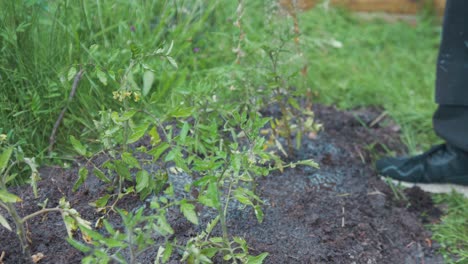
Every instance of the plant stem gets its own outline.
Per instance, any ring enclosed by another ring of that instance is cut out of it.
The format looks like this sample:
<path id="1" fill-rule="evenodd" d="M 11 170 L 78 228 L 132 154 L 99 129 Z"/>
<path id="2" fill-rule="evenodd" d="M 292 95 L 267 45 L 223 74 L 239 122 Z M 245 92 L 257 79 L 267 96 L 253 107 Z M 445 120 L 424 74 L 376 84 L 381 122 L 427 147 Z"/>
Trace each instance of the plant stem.
<path id="1" fill-rule="evenodd" d="M 41 214 L 47 213 L 50 212 L 63 212 L 63 209 L 57 207 L 55 208 L 45 208 L 30 214 L 26 216 L 21 219 L 22 223 L 24 223 L 28 220 Z"/>
<path id="2" fill-rule="evenodd" d="M 31 260 L 31 254 L 28 242 L 26 230 L 24 226 L 24 222 L 18 214 L 17 210 L 16 209 L 13 204 L 7 202 L 6 206 L 8 207 L 8 211 L 11 216 L 12 217 L 16 227 L 16 232 L 21 244 L 22 252 L 23 255 L 26 261 L 27 258 L 29 263 Z"/>

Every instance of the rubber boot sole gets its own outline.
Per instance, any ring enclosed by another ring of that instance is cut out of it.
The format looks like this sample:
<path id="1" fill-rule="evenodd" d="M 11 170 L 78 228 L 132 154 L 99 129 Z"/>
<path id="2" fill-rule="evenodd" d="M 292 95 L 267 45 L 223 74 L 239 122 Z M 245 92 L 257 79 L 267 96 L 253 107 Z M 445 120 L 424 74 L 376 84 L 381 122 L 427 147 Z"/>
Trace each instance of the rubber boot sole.
<path id="1" fill-rule="evenodd" d="M 405 182 L 396 180 L 386 177 L 381 176 L 381 179 L 386 182 L 386 181 L 390 180 L 393 184 L 398 185 L 399 185 L 410 188 L 416 186 L 423 190 L 424 191 L 431 193 L 450 193 L 454 191 L 463 195 L 467 198 L 468 198 L 468 186 L 452 184 L 448 184 L 428 183 L 417 183 Z"/>

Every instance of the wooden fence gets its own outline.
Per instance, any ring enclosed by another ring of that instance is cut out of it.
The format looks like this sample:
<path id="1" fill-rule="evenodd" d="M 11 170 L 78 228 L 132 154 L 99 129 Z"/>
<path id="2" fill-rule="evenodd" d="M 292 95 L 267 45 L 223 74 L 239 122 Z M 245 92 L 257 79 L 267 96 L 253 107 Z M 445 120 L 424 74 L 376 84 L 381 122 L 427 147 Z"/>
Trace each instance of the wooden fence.
<path id="1" fill-rule="evenodd" d="M 440 15 L 442 16 L 446 0 L 329 0 L 329 4 L 337 6 L 342 6 L 353 11 L 364 12 L 380 12 L 402 14 L 414 14 L 427 7 L 432 8 Z M 317 4 L 323 2 L 323 0 L 280 0 L 281 5 L 287 9 L 291 10 L 295 8 L 306 10 L 312 8 Z M 466 0 L 459 0 L 464 1 Z"/>

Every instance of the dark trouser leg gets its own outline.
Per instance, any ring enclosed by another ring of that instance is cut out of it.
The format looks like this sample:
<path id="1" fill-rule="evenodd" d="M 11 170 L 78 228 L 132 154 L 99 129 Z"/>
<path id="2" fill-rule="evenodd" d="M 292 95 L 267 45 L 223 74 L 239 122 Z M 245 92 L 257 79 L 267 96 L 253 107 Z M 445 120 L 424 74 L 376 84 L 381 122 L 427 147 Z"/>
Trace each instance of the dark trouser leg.
<path id="1" fill-rule="evenodd" d="M 438 109 L 434 115 L 433 123 L 436 133 L 450 144 L 461 149 L 468 151 L 468 1 L 464 0 L 448 0 L 446 6 L 442 35 L 442 39 L 437 63 L 436 82 L 436 100 L 439 105 Z"/>
<path id="2" fill-rule="evenodd" d="M 434 115 L 433 120 L 434 128 L 437 134 L 442 138 L 449 144 L 456 147 L 464 150 L 468 152 L 468 106 L 440 105 Z"/>

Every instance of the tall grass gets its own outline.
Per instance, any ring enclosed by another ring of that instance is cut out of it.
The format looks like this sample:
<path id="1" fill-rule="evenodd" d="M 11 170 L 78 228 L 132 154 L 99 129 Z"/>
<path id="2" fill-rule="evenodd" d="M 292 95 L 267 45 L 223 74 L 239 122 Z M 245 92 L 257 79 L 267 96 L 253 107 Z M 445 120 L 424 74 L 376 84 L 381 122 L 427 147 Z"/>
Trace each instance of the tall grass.
<path id="1" fill-rule="evenodd" d="M 66 79 L 71 66 L 78 68 L 97 67 L 112 71 L 106 68 L 111 62 L 115 65 L 127 65 L 131 53 L 127 52 L 130 42 L 145 50 L 155 49 L 166 41 L 174 41 L 175 53 L 187 67 L 176 73 L 165 73 L 157 76 L 156 85 L 161 91 L 179 87 L 186 87 L 186 83 L 180 83 L 190 71 L 195 71 L 202 66 L 191 56 L 196 45 L 208 45 L 204 39 L 205 31 L 219 19 L 213 11 L 218 3 L 205 4 L 205 1 L 111 1 L 107 0 L 53 1 L 31 0 L 12 1 L 2 0 L 0 6 L 1 17 L 0 24 L 0 42 L 2 47 L 0 51 L 0 90 L 0 133 L 7 133 L 11 142 L 18 142 L 29 153 L 41 156 L 46 152 L 52 127 L 62 108 L 66 105 L 72 84 Z M 91 140 L 94 132 L 93 119 L 97 119 L 99 111 L 113 104 L 112 91 L 117 90 L 113 82 L 106 86 L 96 83 L 89 75 L 85 74 L 59 128 L 58 141 L 60 147 L 56 150 L 63 153 L 69 135 L 76 135 L 81 138 Z M 171 81 L 162 83 L 162 79 Z"/>
<path id="2" fill-rule="evenodd" d="M 180 65 L 179 71 L 159 74 L 155 83 L 162 100 L 173 91 L 188 90 L 203 83 L 222 94 L 225 88 L 241 86 L 244 92 L 257 93 L 269 71 L 264 48 L 278 45 L 278 25 L 283 25 L 283 32 L 291 32 L 292 22 L 275 23 L 288 18 L 268 11 L 274 7 L 274 1 L 256 1 L 246 3 L 242 29 L 245 33 L 243 63 L 236 65 L 232 50 L 238 38 L 239 29 L 233 26 L 236 16 L 237 1 L 116 1 L 104 0 L 56 1 L 29 0 L 13 1 L 1 0 L 0 36 L 2 45 L 0 63 L 0 111 L 1 133 L 8 133 L 12 142 L 20 142 L 27 152 L 45 154 L 53 124 L 62 108 L 66 105 L 71 83 L 66 79 L 69 68 L 90 65 L 112 71 L 106 68 L 110 63 L 125 65 L 130 58 L 129 43 L 134 43 L 144 50 L 152 49 L 166 41 L 174 41 L 174 55 Z M 425 146 L 434 141 L 430 117 L 435 106 L 433 102 L 434 65 L 440 28 L 423 20 L 414 28 L 404 23 L 364 22 L 341 10 L 319 8 L 298 16 L 301 28 L 300 42 L 302 57 L 286 53 L 283 61 L 283 71 L 291 70 L 291 75 L 306 63 L 309 69 L 305 84 L 293 83 L 299 95 L 309 88 L 318 93 L 318 101 L 346 108 L 369 105 L 382 105 L 403 127 L 405 141 L 411 146 Z M 95 133 L 93 122 L 99 111 L 113 104 L 111 93 L 118 88 L 112 83 L 104 87 L 85 74 L 59 128 L 57 152 L 67 152 L 67 137 L 73 134 L 91 142 Z M 243 103 L 243 98 L 238 98 L 237 103 Z M 282 35 L 292 40 L 293 36 Z"/>

